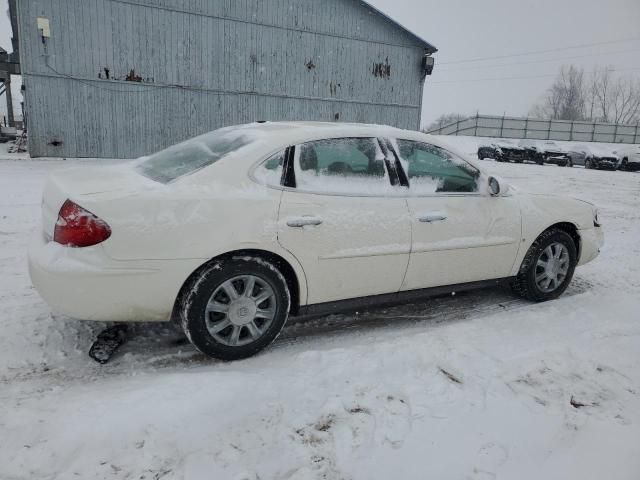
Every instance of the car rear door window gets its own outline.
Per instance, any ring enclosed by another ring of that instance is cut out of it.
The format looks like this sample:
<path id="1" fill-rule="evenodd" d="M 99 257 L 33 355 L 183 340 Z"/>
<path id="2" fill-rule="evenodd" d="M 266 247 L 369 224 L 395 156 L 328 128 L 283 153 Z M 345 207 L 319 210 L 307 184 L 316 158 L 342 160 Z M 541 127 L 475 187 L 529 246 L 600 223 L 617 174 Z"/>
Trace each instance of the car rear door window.
<path id="1" fill-rule="evenodd" d="M 383 193 L 391 188 L 387 171 L 385 165 L 385 158 L 376 138 L 339 138 L 321 140 L 305 143 L 297 147 L 294 164 L 295 172 L 296 188 L 302 191 L 322 193 L 353 194 L 379 194 Z"/>
<path id="2" fill-rule="evenodd" d="M 458 193 L 477 192 L 479 172 L 468 163 L 449 152 L 437 146 L 420 142 L 405 140 L 397 140 L 399 154 L 407 171 L 407 175 L 412 193 L 422 194 L 449 193 Z"/>

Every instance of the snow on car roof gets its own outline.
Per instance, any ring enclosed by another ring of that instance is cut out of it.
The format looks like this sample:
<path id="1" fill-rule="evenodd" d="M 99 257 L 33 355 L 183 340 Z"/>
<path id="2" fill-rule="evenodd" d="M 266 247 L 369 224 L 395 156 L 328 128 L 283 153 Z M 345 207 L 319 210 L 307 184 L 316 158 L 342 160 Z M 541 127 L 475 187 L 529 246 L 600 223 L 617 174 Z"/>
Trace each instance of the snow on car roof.
<path id="1" fill-rule="evenodd" d="M 315 139 L 336 137 L 361 136 L 381 136 L 395 138 L 415 139 L 421 141 L 427 141 L 435 145 L 443 147 L 447 145 L 430 135 L 417 131 L 405 130 L 390 126 L 374 124 L 348 123 L 308 121 L 283 121 L 281 122 L 258 122 L 227 127 L 209 133 L 220 132 L 226 130 L 244 131 L 258 143 L 274 145 L 278 144 L 289 145 Z M 210 134 L 203 134 L 204 138 Z"/>
<path id="2" fill-rule="evenodd" d="M 245 129 L 250 130 L 276 132 L 296 130 L 319 131 L 324 130 L 331 131 L 356 130 L 364 132 L 380 131 L 382 130 L 399 132 L 404 130 L 393 127 L 384 125 L 357 123 L 339 122 L 303 121 L 286 121 L 272 122 L 257 122 L 241 125 L 226 127 L 229 129 Z"/>
<path id="3" fill-rule="evenodd" d="M 203 134 L 171 147 L 165 151 L 186 148 L 195 145 L 216 143 L 222 137 L 230 137 L 242 139 L 242 148 L 221 158 L 224 162 L 232 160 L 236 166 L 240 162 L 251 163 L 264 154 L 307 142 L 317 140 L 336 138 L 361 137 L 384 137 L 392 139 L 401 139 L 427 143 L 444 149 L 474 165 L 474 160 L 464 153 L 459 151 L 449 143 L 434 136 L 417 131 L 405 130 L 385 125 L 307 121 L 283 121 L 281 122 L 257 122 L 226 127 Z M 218 161 L 200 165 L 195 169 L 188 169 L 187 173 L 206 172 L 207 166 Z M 143 157 L 139 159 L 138 165 L 143 165 L 164 152 L 163 150 L 151 156 Z M 194 174 L 193 179 L 197 181 L 198 176 Z M 179 172 L 181 177 L 186 175 Z"/>

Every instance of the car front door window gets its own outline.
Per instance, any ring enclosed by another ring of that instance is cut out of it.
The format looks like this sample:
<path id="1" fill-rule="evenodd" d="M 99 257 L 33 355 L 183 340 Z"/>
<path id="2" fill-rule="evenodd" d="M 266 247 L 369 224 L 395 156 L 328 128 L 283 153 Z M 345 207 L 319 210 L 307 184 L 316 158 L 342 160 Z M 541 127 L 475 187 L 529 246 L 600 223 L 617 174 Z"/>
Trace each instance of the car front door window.
<path id="1" fill-rule="evenodd" d="M 411 189 L 413 193 L 422 194 L 447 193 L 470 193 L 478 191 L 478 182 L 479 172 L 465 162 L 444 149 L 428 144 L 406 140 L 397 140 L 400 157 L 404 160 Z"/>

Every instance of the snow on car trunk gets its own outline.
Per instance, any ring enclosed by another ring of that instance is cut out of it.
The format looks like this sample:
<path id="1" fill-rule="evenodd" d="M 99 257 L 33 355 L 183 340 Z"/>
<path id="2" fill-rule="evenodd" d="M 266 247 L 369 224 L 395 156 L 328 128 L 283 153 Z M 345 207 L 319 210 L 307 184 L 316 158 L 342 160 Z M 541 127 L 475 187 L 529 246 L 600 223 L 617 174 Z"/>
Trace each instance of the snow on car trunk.
<path id="1" fill-rule="evenodd" d="M 67 169 L 62 169 L 51 174 L 45 184 L 42 199 L 42 225 L 46 238 L 53 239 L 53 231 L 61 207 L 67 199 L 73 200 L 84 207 L 83 203 L 95 202 L 98 198 L 106 200 L 115 196 L 121 196 L 133 193 L 144 188 L 155 188 L 156 184 L 133 171 L 129 163 L 123 165 L 99 166 L 85 166 Z"/>

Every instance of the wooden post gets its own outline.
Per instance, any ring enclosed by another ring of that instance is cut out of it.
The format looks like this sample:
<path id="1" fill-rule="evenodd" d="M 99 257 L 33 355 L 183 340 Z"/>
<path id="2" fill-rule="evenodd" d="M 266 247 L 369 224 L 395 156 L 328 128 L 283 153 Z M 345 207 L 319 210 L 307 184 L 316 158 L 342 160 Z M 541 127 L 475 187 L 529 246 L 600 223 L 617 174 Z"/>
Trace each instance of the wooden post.
<path id="1" fill-rule="evenodd" d="M 505 116 L 506 112 L 502 114 L 504 115 L 503 116 L 501 121 L 500 134 L 500 138 L 503 138 L 503 132 Z"/>
<path id="2" fill-rule="evenodd" d="M 547 136 L 547 140 L 550 140 L 550 136 L 552 121 L 550 118 L 548 122 Z"/>
<path id="3" fill-rule="evenodd" d="M 476 118 L 474 130 L 474 136 L 477 136 L 478 127 L 479 119 L 479 110 L 476 115 Z"/>
<path id="4" fill-rule="evenodd" d="M 527 116 L 525 121 L 525 125 L 523 138 L 526 139 L 528 135 L 528 116 Z"/>
<path id="5" fill-rule="evenodd" d="M 594 142 L 595 140 L 595 135 L 596 123 L 595 121 L 593 122 L 592 131 L 591 142 Z"/>
<path id="6" fill-rule="evenodd" d="M 635 130 L 634 139 L 633 143 L 637 144 L 640 143 L 638 136 L 639 135 L 640 119 L 636 125 Z"/>
<path id="7" fill-rule="evenodd" d="M 618 125 L 616 122 L 614 130 L 614 136 L 613 143 L 617 143 L 617 137 Z"/>

